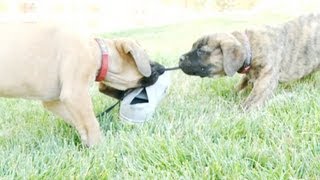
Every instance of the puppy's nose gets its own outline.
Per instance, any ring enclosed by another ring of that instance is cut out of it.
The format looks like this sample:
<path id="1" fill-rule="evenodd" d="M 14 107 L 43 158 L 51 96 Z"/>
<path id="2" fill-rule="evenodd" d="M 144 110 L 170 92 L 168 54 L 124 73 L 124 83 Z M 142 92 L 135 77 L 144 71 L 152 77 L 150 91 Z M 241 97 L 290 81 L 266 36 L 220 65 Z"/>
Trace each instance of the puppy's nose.
<path id="1" fill-rule="evenodd" d="M 156 71 L 160 74 L 158 75 L 162 75 L 165 71 L 165 67 L 161 65 L 160 65 L 159 69 Z"/>
<path id="2" fill-rule="evenodd" d="M 180 57 L 180 62 L 185 60 L 186 57 L 183 55 L 181 56 Z"/>

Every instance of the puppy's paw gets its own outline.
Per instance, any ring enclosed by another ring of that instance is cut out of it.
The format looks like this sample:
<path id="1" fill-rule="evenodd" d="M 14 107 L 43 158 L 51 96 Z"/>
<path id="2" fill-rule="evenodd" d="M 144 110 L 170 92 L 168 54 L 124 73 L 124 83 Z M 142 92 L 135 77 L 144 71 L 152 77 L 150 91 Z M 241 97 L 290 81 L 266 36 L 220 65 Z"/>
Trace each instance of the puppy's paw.
<path id="1" fill-rule="evenodd" d="M 85 137 L 81 137 L 82 141 L 87 147 L 91 148 L 96 146 L 100 144 L 104 138 L 102 137 L 104 137 L 101 133 L 101 131 L 96 131 L 98 132 L 93 132 L 89 134 Z"/>
<path id="2" fill-rule="evenodd" d="M 247 100 L 241 104 L 241 108 L 243 111 L 247 111 L 258 110 L 263 108 L 264 103 L 260 101 Z"/>
<path id="3" fill-rule="evenodd" d="M 245 112 L 250 111 L 252 108 L 253 107 L 245 102 L 243 103 L 241 103 L 240 106 L 240 110 L 244 111 Z"/>

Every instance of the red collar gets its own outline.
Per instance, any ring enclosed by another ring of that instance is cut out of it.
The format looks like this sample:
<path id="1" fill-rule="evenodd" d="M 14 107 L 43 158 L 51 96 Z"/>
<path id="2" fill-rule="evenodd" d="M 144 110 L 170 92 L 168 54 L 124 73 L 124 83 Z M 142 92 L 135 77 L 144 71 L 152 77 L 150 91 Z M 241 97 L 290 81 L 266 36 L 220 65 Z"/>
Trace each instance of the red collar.
<path id="1" fill-rule="evenodd" d="M 105 44 L 103 40 L 98 38 L 95 39 L 99 46 L 101 51 L 102 60 L 101 61 L 101 66 L 96 77 L 96 80 L 97 82 L 104 81 L 107 74 L 108 68 L 108 52 Z"/>

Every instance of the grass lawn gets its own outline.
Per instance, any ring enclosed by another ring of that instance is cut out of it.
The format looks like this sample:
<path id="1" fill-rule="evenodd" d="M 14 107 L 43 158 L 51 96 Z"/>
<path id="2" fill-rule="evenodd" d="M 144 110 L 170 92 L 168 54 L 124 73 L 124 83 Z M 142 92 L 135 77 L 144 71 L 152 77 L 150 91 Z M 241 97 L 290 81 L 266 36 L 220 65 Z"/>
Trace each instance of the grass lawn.
<path id="1" fill-rule="evenodd" d="M 232 88 L 240 77 L 213 79 L 187 76 L 181 72 L 172 72 L 172 85 L 169 93 L 160 105 L 151 121 L 142 125 L 132 126 L 119 121 L 117 109 L 100 121 L 105 137 L 102 145 L 92 149 L 82 147 L 78 136 L 75 130 L 67 125 L 63 121 L 44 110 L 39 102 L 13 99 L 0 99 L 0 179 L 22 179 L 26 177 L 30 179 L 63 179 L 67 177 L 94 179 L 100 178 L 131 179 L 214 179 L 316 179 L 320 177 L 320 72 L 301 80 L 280 86 L 272 99 L 263 110 L 244 113 L 238 110 L 238 105 L 247 95 L 237 95 Z M 152 58 L 169 67 L 177 64 L 179 55 L 189 50 L 193 42 L 201 35 L 218 31 L 228 31 L 245 28 L 255 24 L 282 22 L 289 18 L 284 16 L 273 16 L 267 19 L 260 17 L 253 17 L 243 21 L 231 17 L 225 18 L 214 18 L 162 27 L 139 29 L 122 32 L 103 34 L 105 38 L 128 37 L 138 39 L 147 50 Z M 96 114 L 102 111 L 116 101 L 99 93 L 95 87 L 91 91 Z"/>

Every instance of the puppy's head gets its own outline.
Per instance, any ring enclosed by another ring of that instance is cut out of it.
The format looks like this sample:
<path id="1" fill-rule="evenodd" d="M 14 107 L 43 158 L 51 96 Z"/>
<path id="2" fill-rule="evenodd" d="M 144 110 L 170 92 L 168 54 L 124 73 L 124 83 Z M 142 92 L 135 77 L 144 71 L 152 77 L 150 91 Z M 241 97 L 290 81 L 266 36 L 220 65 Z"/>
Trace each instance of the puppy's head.
<path id="1" fill-rule="evenodd" d="M 191 51 L 188 52 L 180 57 L 179 65 L 183 72 L 189 75 L 193 75 L 203 77 L 212 77 L 228 75 L 228 76 L 232 76 L 240 69 L 243 64 L 245 60 L 245 49 L 237 39 L 232 34 L 222 33 L 215 34 L 204 36 L 197 40 L 193 45 Z"/>
<path id="2" fill-rule="evenodd" d="M 105 81 L 100 84 L 99 90 L 107 95 L 118 98 L 125 90 L 133 88 L 150 86 L 155 83 L 160 75 L 164 73 L 164 67 L 156 62 L 152 62 L 147 54 L 143 48 L 136 41 L 128 39 L 119 39 L 115 40 L 111 40 L 105 41 L 107 45 L 109 53 L 108 72 Z"/>

